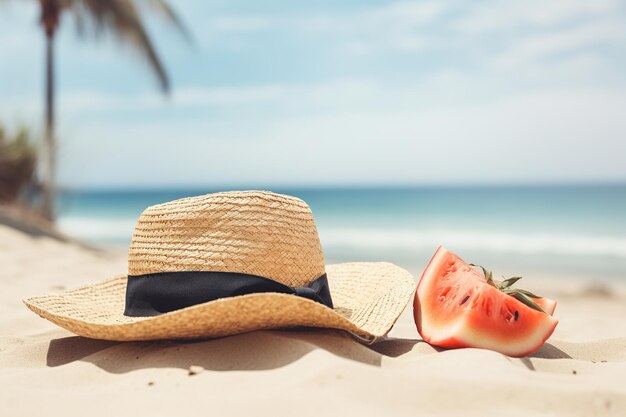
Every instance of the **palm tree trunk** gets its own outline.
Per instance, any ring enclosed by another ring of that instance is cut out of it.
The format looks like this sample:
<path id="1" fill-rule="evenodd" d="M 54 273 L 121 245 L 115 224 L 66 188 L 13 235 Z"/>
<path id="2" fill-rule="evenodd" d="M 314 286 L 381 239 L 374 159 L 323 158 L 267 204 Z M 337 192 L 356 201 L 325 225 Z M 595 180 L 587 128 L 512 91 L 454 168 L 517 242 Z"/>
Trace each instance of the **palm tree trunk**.
<path id="1" fill-rule="evenodd" d="M 42 184 L 43 196 L 43 204 L 42 208 L 43 216 L 50 221 L 54 220 L 55 210 L 55 185 L 56 151 L 54 136 L 54 39 L 53 34 L 46 34 L 46 90 L 45 113 L 46 120 L 43 147 L 43 160 L 44 162 Z"/>

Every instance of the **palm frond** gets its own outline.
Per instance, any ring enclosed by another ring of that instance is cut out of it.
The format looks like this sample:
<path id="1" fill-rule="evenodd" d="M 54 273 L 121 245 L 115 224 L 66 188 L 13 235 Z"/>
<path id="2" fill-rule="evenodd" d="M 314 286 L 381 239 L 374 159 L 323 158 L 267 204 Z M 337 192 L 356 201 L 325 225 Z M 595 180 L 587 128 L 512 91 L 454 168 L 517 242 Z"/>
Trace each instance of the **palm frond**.
<path id="1" fill-rule="evenodd" d="M 169 78 L 147 32 L 139 10 L 137 6 L 137 1 L 129 0 L 60 0 L 63 5 L 63 10 L 72 15 L 79 35 L 87 35 L 89 29 L 96 38 L 106 34 L 111 35 L 122 43 L 127 43 L 145 59 L 156 76 L 162 90 L 167 93 L 170 87 Z M 164 1 L 152 0 L 150 1 L 158 6 L 159 13 L 168 16 L 168 20 L 185 33 L 186 29 L 178 17 Z"/>

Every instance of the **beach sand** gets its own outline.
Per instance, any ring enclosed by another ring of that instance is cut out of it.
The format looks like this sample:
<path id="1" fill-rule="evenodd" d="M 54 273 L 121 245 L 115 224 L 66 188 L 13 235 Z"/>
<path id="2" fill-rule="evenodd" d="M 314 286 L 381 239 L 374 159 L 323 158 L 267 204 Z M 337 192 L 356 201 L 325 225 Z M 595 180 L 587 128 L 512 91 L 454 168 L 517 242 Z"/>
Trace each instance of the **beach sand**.
<path id="1" fill-rule="evenodd" d="M 147 416 L 228 415 L 373 415 L 568 416 L 626 416 L 626 290 L 616 284 L 589 287 L 584 283 L 533 277 L 526 286 L 559 301 L 555 315 L 561 322 L 547 344 L 529 358 L 513 359 L 494 352 L 475 349 L 441 351 L 419 340 L 409 305 L 387 339 L 367 348 L 344 333 L 324 330 L 264 331 L 208 341 L 123 343 L 92 340 L 73 335 L 36 316 L 22 304 L 22 298 L 94 282 L 126 270 L 124 251 L 94 251 L 72 242 L 62 242 L 46 236 L 34 236 L 0 224 L 0 416 L 106 416 L 143 415 Z M 424 267 L 416 264 L 414 273 Z"/>

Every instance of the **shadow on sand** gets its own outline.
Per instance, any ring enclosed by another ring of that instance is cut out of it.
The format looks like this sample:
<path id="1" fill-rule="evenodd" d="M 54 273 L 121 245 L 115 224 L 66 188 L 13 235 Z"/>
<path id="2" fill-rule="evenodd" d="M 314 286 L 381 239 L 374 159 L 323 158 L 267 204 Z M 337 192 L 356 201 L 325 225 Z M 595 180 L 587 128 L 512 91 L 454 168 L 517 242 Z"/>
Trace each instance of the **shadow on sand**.
<path id="1" fill-rule="evenodd" d="M 544 343 L 544 345 L 531 355 L 529 356 L 518 358 L 508 358 L 510 362 L 518 361 L 530 371 L 537 371 L 533 362 L 533 359 L 573 359 L 570 355 L 553 345 L 549 343 Z"/>
<path id="2" fill-rule="evenodd" d="M 279 368 L 295 361 L 317 350 L 322 350 L 343 358 L 374 366 L 380 366 L 383 356 L 396 357 L 412 350 L 413 346 L 418 343 L 424 343 L 420 340 L 387 339 L 368 347 L 359 343 L 348 335 L 341 332 L 329 330 L 317 331 L 260 331 L 217 339 L 193 341 L 120 342 L 96 340 L 77 336 L 51 340 L 47 354 L 47 365 L 51 367 L 61 366 L 76 361 L 89 362 L 111 373 L 126 373 L 137 369 L 171 367 L 187 369 L 191 366 L 201 366 L 208 370 L 224 371 L 231 370 L 263 370 Z"/>
<path id="3" fill-rule="evenodd" d="M 369 346 L 361 344 L 345 333 L 331 330 L 301 331 L 260 331 L 217 339 L 192 341 L 117 342 L 91 339 L 75 336 L 51 340 L 46 357 L 48 367 L 56 367 L 79 361 L 91 363 L 108 372 L 119 374 L 146 368 L 178 368 L 187 370 L 192 366 L 200 366 L 208 370 L 222 371 L 237 370 L 264 370 L 280 368 L 318 350 L 324 351 L 336 356 L 372 366 L 380 366 L 384 357 L 396 358 L 413 351 L 416 345 L 420 345 L 420 354 L 440 353 L 446 350 L 426 345 L 422 339 L 411 339 L 388 338 Z M 551 359 L 567 359 L 569 355 L 553 345 L 547 343 L 531 356 L 519 359 L 529 370 L 535 370 L 532 362 L 532 358 Z"/>

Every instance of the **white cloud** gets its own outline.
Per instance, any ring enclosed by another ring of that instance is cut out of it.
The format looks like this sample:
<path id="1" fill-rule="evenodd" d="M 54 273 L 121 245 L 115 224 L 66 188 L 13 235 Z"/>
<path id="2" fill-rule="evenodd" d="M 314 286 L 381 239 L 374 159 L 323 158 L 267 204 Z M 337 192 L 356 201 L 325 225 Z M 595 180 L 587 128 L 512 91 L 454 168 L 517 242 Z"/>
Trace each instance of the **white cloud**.
<path id="1" fill-rule="evenodd" d="M 508 51 L 497 57 L 493 61 L 497 66 L 506 68 L 515 66 L 542 58 L 579 50 L 583 47 L 612 44 L 626 44 L 626 27 L 622 21 L 612 20 L 578 26 L 573 28 L 523 37 L 518 42 L 514 42 Z"/>
<path id="2" fill-rule="evenodd" d="M 447 7 L 444 2 L 436 0 L 429 0 L 417 2 L 394 2 L 386 5 L 341 12 L 332 14 L 295 15 L 291 14 L 267 15 L 263 14 L 241 15 L 222 15 L 209 18 L 207 28 L 215 33 L 224 32 L 229 33 L 262 31 L 270 28 L 279 30 L 283 29 L 298 30 L 306 32 L 319 34 L 338 33 L 353 33 L 371 29 L 375 27 L 389 30 L 390 26 L 413 27 L 417 25 L 433 21 L 440 17 Z"/>
<path id="3" fill-rule="evenodd" d="M 355 78 L 332 80 L 318 83 L 268 84 L 261 85 L 202 88 L 183 87 L 175 89 L 168 99 L 155 92 L 132 96 L 95 90 L 64 91 L 59 97 L 58 106 L 64 119 L 80 118 L 87 114 L 105 114 L 109 112 L 148 112 L 166 109 L 170 110 L 199 109 L 208 108 L 239 112 L 246 108 L 258 111 L 266 110 L 270 108 L 285 111 L 308 109 L 336 109 L 352 106 L 358 103 L 362 105 L 379 97 L 385 92 L 371 80 Z M 0 114 L 16 108 L 26 113 L 36 111 L 40 108 L 42 97 L 38 96 L 16 96 L 0 102 Z"/>
<path id="4" fill-rule="evenodd" d="M 233 128 L 221 125 L 216 121 L 196 121 L 188 126 L 156 123 L 152 126 L 107 126 L 106 135 L 99 129 L 89 129 L 108 146 L 98 150 L 87 167 L 65 166 L 63 179 L 103 185 L 120 181 L 129 183 L 122 173 L 134 172 L 133 181 L 141 184 L 193 182 L 197 184 L 252 183 L 328 184 L 347 183 L 445 183 L 458 181 L 501 182 L 511 181 L 625 178 L 626 174 L 622 158 L 626 150 L 622 137 L 626 132 L 626 123 L 614 113 L 626 105 L 626 94 L 595 92 L 530 94 L 478 106 L 467 105 L 454 108 L 358 110 L 285 118 L 279 116 Z M 77 143 L 74 152 L 93 153 L 94 147 Z M 149 161 L 136 158 L 146 147 L 151 149 Z M 168 160 L 167 168 L 155 168 L 150 161 Z M 105 179 L 99 173 L 111 162 L 115 165 Z"/>
<path id="5" fill-rule="evenodd" d="M 452 75 L 409 85 L 381 85 L 365 80 L 345 80 L 317 85 L 283 85 L 276 89 L 282 93 L 270 97 L 273 108 L 267 112 L 268 101 L 257 101 L 249 108 L 235 105 L 216 116 L 211 109 L 184 123 L 177 120 L 152 118 L 150 125 L 142 121 L 95 122 L 78 128 L 74 134 L 90 140 L 72 142 L 72 160 L 63 166 L 62 179 L 75 185 L 104 185 L 127 181 L 122 176 L 133 171 L 133 181 L 141 184 L 194 182 L 198 184 L 237 183 L 305 183 L 314 184 L 391 182 L 416 183 L 467 181 L 494 182 L 512 181 L 625 178 L 626 122 L 620 112 L 626 105 L 626 90 L 555 90 L 480 97 L 482 87 L 464 91 L 466 99 L 455 97 L 472 80 Z M 167 159 L 168 167 L 155 169 L 150 161 Z M 213 97 L 208 90 L 195 105 L 204 106 L 206 96 L 212 104 Z M 107 164 L 113 164 L 106 177 L 99 175 Z M 136 158 L 150 148 L 150 159 Z M 207 164 L 208 155 L 221 155 Z M 254 117 L 255 113 L 264 112 L 263 117 Z M 88 165 L 81 163 L 90 156 Z"/>
<path id="6" fill-rule="evenodd" d="M 454 26 L 463 31 L 474 34 L 515 30 L 521 28 L 531 28 L 536 27 L 543 28 L 556 26 L 565 22 L 578 19 L 591 20 L 601 17 L 612 17 L 620 7 L 619 0 L 538 0 L 506 1 L 490 0 L 492 1 L 473 2 L 468 11 L 454 22 Z"/>
<path id="7" fill-rule="evenodd" d="M 206 28 L 209 32 L 206 36 L 215 45 L 219 45 L 215 38 L 221 36 L 237 36 L 244 35 L 255 36 L 256 32 L 271 30 L 304 36 L 331 38 L 336 41 L 338 50 L 357 55 L 368 54 L 376 50 L 387 48 L 402 50 L 414 50 L 423 48 L 427 44 L 422 26 L 437 21 L 452 4 L 437 0 L 416 2 L 396 2 L 381 6 L 365 8 L 354 11 L 331 14 L 297 15 L 223 15 L 210 18 Z M 238 37 L 237 42 L 243 42 Z"/>
<path id="8" fill-rule="evenodd" d="M 471 60 L 491 62 L 498 68 L 508 68 L 529 63 L 534 60 L 585 47 L 626 42 L 624 13 L 618 0 L 569 0 L 479 1 L 468 3 L 454 1 L 431 0 L 418 2 L 398 2 L 346 12 L 308 15 L 224 15 L 210 19 L 208 39 L 237 36 L 223 42 L 215 41 L 214 45 L 229 45 L 234 41 L 240 50 L 248 42 L 254 42 L 253 38 L 246 39 L 243 35 L 253 37 L 256 31 L 270 31 L 292 37 L 305 37 L 329 42 L 327 47 L 336 49 L 338 53 L 356 57 L 373 56 L 393 52 L 408 54 L 437 51 L 440 55 L 456 56 L 460 51 Z M 486 42 L 496 42 L 490 47 L 483 47 Z"/>

